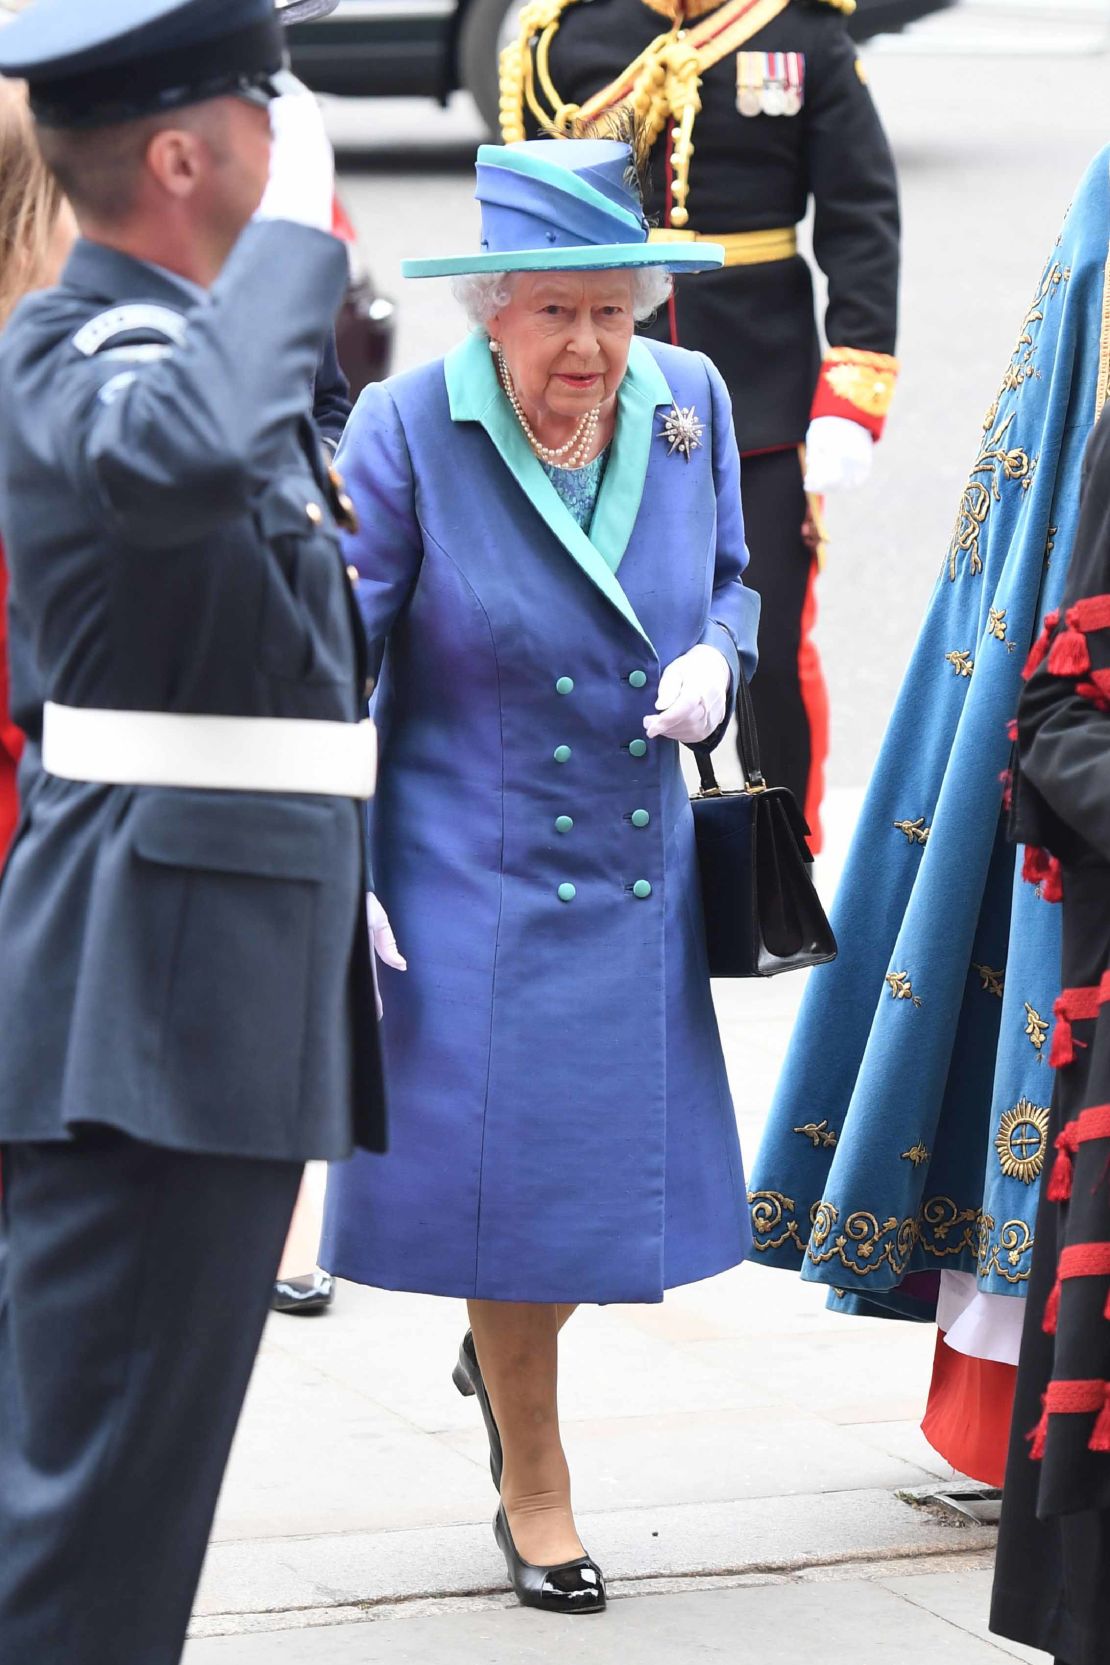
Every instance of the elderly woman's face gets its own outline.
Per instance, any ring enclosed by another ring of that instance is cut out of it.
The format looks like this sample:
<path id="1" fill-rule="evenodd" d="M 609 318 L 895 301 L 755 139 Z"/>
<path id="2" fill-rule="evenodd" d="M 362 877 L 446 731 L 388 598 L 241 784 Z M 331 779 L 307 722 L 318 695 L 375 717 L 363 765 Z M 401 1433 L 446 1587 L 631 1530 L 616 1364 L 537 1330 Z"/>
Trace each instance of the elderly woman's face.
<path id="1" fill-rule="evenodd" d="M 576 418 L 613 398 L 624 376 L 634 329 L 632 275 L 627 271 L 577 273 L 555 272 L 520 275 L 515 281 L 510 302 L 489 323 L 490 336 L 501 343 L 519 398 L 536 413 Z"/>

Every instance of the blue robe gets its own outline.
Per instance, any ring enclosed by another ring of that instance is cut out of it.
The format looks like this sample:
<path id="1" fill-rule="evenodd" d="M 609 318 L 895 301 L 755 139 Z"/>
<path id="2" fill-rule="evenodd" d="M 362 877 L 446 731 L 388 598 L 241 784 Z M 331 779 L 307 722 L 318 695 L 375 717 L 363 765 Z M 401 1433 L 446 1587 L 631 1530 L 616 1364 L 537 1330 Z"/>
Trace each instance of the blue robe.
<path id="1" fill-rule="evenodd" d="M 1082 457 L 1107 379 L 1108 150 L 1091 166 L 1038 285 L 997 399 L 988 412 L 935 592 L 880 753 L 833 913 L 841 958 L 811 978 L 752 1177 L 755 1257 L 832 1287 L 830 1305 L 843 1310 L 933 1318 L 936 1285 L 900 1287 L 907 1274 L 948 1270 L 976 1274 L 982 1292 L 1023 1296 L 1029 1278 L 1039 1178 L 1045 1167 L 1052 1074 L 1048 1064 L 1053 1002 L 1060 989 L 1060 912 L 1021 878 L 1022 852 L 1007 843 L 1002 788 L 1025 660 L 1045 613 L 1058 605 L 1077 524 Z"/>
<path id="2" fill-rule="evenodd" d="M 321 1261 L 336 1274 L 374 1285 L 455 1296 L 556 1303 L 661 1300 L 664 1288 L 709 1276 L 743 1260 L 750 1241 L 739 1146 L 707 976 L 690 806 L 675 742 L 644 740 L 642 719 L 653 707 L 661 668 L 700 641 L 722 649 L 734 673 L 753 671 L 758 600 L 740 581 L 746 563 L 736 450 L 727 390 L 703 356 L 635 340 L 619 395 L 617 431 L 588 537 L 537 462 L 498 384 L 485 336 L 475 334 L 447 359 L 366 390 L 338 458 L 363 525 L 349 543 L 375 667 L 382 761 L 372 829 L 374 881 L 410 970 L 381 973 L 392 1142 L 389 1158 L 353 1162 L 331 1173 Z M 668 451 L 660 420 L 673 403 L 694 408 L 706 431 L 689 461 Z"/>

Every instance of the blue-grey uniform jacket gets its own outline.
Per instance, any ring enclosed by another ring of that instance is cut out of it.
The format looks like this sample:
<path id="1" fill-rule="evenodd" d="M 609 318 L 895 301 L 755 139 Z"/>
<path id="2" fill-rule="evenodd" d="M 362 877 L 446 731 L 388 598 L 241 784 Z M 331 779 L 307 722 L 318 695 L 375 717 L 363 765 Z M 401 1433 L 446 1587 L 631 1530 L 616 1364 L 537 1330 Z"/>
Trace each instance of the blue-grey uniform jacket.
<path id="1" fill-rule="evenodd" d="M 345 253 L 331 237 L 287 223 L 251 225 L 206 297 L 164 271 L 87 241 L 78 245 L 57 288 L 24 301 L 0 343 L 0 510 L 14 601 L 43 696 L 64 706 L 356 722 L 364 712 L 365 646 L 333 519 L 335 490 L 310 412 L 313 380 L 345 281 Z M 70 782 L 38 772 L 25 782 L 23 816 L 0 887 L 0 1141 L 55 1139 L 90 1121 L 175 1149 L 284 1159 L 341 1158 L 357 1143 L 382 1148 L 383 1112 L 363 899 L 361 818 L 355 802 L 319 796 L 97 786 Z"/>

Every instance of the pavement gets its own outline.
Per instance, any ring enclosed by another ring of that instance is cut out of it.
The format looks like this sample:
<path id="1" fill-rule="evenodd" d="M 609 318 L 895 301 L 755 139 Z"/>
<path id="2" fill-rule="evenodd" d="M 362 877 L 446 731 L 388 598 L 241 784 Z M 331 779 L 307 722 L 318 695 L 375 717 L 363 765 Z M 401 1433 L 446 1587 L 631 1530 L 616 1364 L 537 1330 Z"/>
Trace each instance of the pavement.
<path id="1" fill-rule="evenodd" d="M 935 1335 L 930 1328 L 846 1318 L 826 1312 L 822 1292 L 791 1274 L 750 1266 L 671 1294 L 663 1305 L 580 1310 L 563 1335 L 560 1395 L 581 1534 L 613 1583 L 613 1612 L 572 1632 L 575 1661 L 659 1662 L 664 1658 L 758 1660 L 820 1641 L 823 1665 L 943 1657 L 952 1665 L 1039 1656 L 986 1639 L 993 1531 L 922 1503 L 921 1494 L 959 1479 L 919 1433 Z M 449 1375 L 466 1319 L 462 1303 L 340 1285 L 336 1307 L 321 1319 L 271 1318 L 226 1481 L 185 1665 L 437 1661 L 489 1665 L 561 1658 L 570 1642 L 565 1628 L 514 1607 L 490 1528 L 495 1505 L 479 1413 L 455 1392 Z M 800 976 L 762 984 L 717 984 L 718 1010 L 745 1149 L 754 1151 L 805 981 Z M 829 799 L 830 850 L 820 866 L 823 889 L 833 888 L 860 797 L 843 789 Z"/>
<path id="2" fill-rule="evenodd" d="M 920 1493 L 957 1480 L 920 1434 L 935 1332 L 826 1313 L 822 1292 L 789 1274 L 751 1266 L 669 1296 L 664 1306 L 582 1310 L 564 1333 L 561 1399 L 580 1527 L 615 1596 L 609 1614 L 567 1631 L 564 1621 L 516 1608 L 490 1528 L 495 1503 L 478 1412 L 454 1392 L 449 1374 L 466 1318 L 461 1303 L 340 1286 L 335 1309 L 323 1319 L 272 1318 L 232 1459 L 185 1657 L 186 1665 L 526 1664 L 570 1657 L 579 1665 L 727 1659 L 746 1665 L 816 1653 L 824 1665 L 1045 1660 L 987 1633 L 993 1531 L 921 1504 Z M 946 544 L 955 502 L 1018 323 L 1077 177 L 1110 132 L 1104 110 L 1106 7 L 1081 0 L 965 0 L 965 4 L 868 53 L 874 89 L 899 155 L 907 226 L 902 389 L 869 491 L 832 507 L 835 539 L 820 630 L 835 703 L 828 853 L 820 865 L 821 888 L 831 895 L 883 725 Z M 401 299 L 398 368 L 447 350 L 460 337 L 461 318 L 442 285 L 401 285 L 399 258 L 473 242 L 472 158 L 482 130 L 471 107 L 457 99 L 448 111 L 398 101 L 332 107 L 332 130 L 343 147 L 343 191 L 380 284 Z M 801 977 L 717 987 L 718 1009 L 745 1151 L 753 1156 L 803 988 Z"/>

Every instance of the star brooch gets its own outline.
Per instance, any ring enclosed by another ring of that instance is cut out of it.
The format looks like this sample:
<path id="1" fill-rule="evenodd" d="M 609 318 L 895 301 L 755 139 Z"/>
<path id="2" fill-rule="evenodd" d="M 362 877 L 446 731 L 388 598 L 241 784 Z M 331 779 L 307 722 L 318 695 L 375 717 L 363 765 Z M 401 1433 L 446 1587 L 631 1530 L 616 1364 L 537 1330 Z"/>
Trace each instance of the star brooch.
<path id="1" fill-rule="evenodd" d="M 684 409 L 675 404 L 662 418 L 663 424 L 660 436 L 669 445 L 668 456 L 679 454 L 689 463 L 693 450 L 701 448 L 705 425 L 698 419 L 694 405 Z"/>

